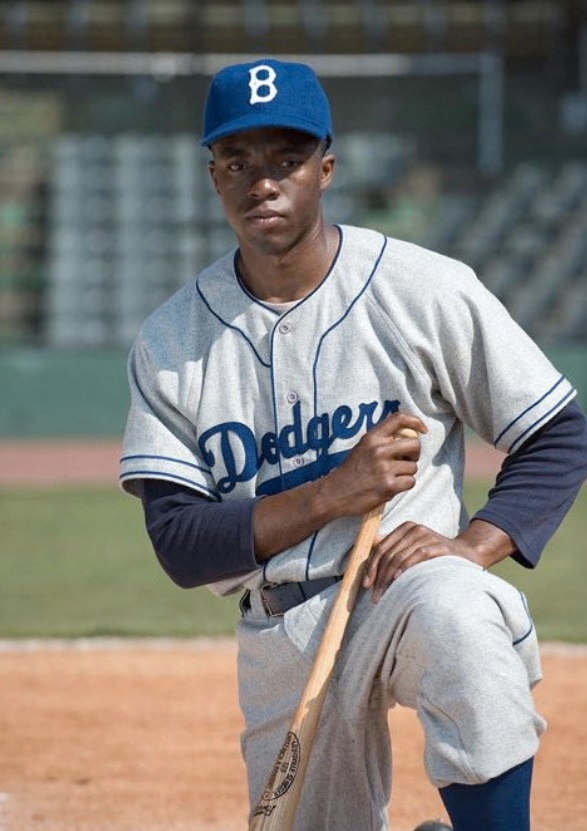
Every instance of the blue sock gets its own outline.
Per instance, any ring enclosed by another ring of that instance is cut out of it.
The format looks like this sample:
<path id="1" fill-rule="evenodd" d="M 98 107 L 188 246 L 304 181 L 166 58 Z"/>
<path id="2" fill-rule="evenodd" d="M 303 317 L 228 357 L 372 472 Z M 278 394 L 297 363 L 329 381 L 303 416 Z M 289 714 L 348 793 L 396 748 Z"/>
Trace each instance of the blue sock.
<path id="1" fill-rule="evenodd" d="M 439 793 L 452 822 L 454 831 L 530 831 L 530 794 L 533 764 L 533 758 L 482 784 L 476 785 L 453 784 L 439 789 Z"/>

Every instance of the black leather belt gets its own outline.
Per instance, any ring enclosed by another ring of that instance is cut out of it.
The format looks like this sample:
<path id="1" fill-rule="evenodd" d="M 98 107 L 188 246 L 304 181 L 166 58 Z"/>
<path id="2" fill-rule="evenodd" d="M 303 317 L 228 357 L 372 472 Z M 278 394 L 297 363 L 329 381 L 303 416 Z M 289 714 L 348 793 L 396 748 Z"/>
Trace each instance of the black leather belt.
<path id="1" fill-rule="evenodd" d="M 269 616 L 282 616 L 290 609 L 302 603 L 340 581 L 342 577 L 336 576 L 300 582 L 290 582 L 279 584 L 268 584 L 256 590 L 259 594 L 263 608 Z M 247 590 L 241 598 L 240 606 L 243 613 L 251 608 L 251 591 Z"/>

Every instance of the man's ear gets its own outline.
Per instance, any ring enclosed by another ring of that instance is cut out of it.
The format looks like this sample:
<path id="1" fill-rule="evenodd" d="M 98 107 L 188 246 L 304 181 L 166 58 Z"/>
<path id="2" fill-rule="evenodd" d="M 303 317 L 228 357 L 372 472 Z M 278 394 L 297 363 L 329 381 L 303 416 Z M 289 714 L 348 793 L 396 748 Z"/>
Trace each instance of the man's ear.
<path id="1" fill-rule="evenodd" d="M 215 163 L 213 159 L 208 162 L 208 169 L 215 191 L 219 196 L 220 192 L 217 181 L 215 170 Z"/>
<path id="2" fill-rule="evenodd" d="M 327 190 L 333 178 L 336 159 L 335 155 L 331 153 L 327 153 L 321 160 L 321 168 L 320 187 L 321 191 Z"/>

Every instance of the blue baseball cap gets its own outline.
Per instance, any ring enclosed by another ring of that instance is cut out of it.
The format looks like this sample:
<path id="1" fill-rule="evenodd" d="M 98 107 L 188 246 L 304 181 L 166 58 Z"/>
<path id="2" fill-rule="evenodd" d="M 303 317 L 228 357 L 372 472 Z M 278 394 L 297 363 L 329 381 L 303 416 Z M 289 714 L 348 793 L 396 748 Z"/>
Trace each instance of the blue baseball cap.
<path id="1" fill-rule="evenodd" d="M 209 146 L 218 139 L 236 133 L 261 127 L 280 127 L 298 130 L 322 139 L 332 140 L 333 134 L 329 104 L 325 93 L 313 69 L 302 63 L 284 62 L 273 59 L 262 59 L 252 62 L 226 66 L 212 78 L 204 111 L 204 124 L 201 146 Z"/>

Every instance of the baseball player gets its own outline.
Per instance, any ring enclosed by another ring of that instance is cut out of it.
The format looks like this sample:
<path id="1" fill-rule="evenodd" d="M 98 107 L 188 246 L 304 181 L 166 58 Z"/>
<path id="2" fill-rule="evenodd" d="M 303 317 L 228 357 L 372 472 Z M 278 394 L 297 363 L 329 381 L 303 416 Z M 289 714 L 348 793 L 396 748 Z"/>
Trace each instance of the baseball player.
<path id="1" fill-rule="evenodd" d="M 237 625 L 240 702 L 245 720 L 242 744 L 252 806 L 257 803 L 305 683 L 363 513 L 385 502 L 381 529 L 364 571 L 363 584 L 329 688 L 296 819 L 295 831 L 385 831 L 392 776 L 387 711 L 395 704 L 415 708 L 424 731 L 426 773 L 439 792 L 455 831 L 528 831 L 532 764 L 545 723 L 533 705 L 531 689 L 541 679 L 537 638 L 524 596 L 489 570 L 507 556 L 533 568 L 587 475 L 587 426 L 571 386 L 465 264 L 367 229 L 327 224 L 322 211 L 322 195 L 335 175 L 329 102 L 313 70 L 302 64 L 265 59 L 224 68 L 212 80 L 205 108 L 202 144 L 211 149 L 210 176 L 239 245 L 190 281 L 146 320 L 128 359 L 132 398 L 121 465 L 122 487 L 142 499 L 148 531 L 161 566 L 180 587 L 207 585 L 218 595 L 240 592 L 242 616 Z M 465 425 L 508 454 L 484 506 L 469 520 L 462 502 Z M 420 438 L 393 438 L 403 426 L 417 431 Z"/>

